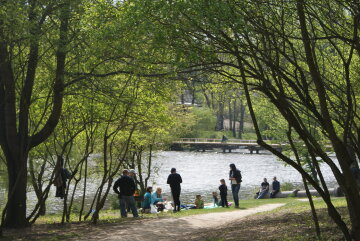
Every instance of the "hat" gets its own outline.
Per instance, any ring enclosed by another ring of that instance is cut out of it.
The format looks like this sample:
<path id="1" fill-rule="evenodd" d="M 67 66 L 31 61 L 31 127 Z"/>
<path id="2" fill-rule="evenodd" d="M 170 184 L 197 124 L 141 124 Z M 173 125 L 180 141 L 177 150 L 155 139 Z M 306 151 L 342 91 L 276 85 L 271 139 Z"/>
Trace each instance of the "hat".
<path id="1" fill-rule="evenodd" d="M 135 174 L 136 174 L 136 171 L 134 169 L 130 169 L 129 172 Z"/>
<path id="2" fill-rule="evenodd" d="M 176 172 L 176 168 L 171 168 L 171 173 Z"/>

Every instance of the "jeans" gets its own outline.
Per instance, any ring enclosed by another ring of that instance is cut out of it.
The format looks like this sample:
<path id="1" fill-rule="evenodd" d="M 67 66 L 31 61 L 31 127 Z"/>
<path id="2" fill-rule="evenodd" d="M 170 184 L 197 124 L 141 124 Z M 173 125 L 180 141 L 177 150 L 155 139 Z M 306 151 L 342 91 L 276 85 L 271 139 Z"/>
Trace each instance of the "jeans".
<path id="1" fill-rule="evenodd" d="M 235 207 L 239 207 L 239 196 L 238 194 L 240 190 L 240 184 L 232 184 L 231 187 L 232 192 L 234 201 L 235 203 Z"/>
<path id="2" fill-rule="evenodd" d="M 261 199 L 265 197 L 264 196 L 268 193 L 268 190 L 263 190 L 265 191 L 261 191 L 258 196 L 257 199 Z"/>
<path id="3" fill-rule="evenodd" d="M 131 196 L 121 195 L 121 197 L 119 201 L 120 203 L 120 209 L 121 217 L 127 217 L 126 206 L 129 206 L 132 212 L 133 216 L 134 217 L 138 217 L 138 215 L 137 208 L 136 208 L 134 196 Z"/>

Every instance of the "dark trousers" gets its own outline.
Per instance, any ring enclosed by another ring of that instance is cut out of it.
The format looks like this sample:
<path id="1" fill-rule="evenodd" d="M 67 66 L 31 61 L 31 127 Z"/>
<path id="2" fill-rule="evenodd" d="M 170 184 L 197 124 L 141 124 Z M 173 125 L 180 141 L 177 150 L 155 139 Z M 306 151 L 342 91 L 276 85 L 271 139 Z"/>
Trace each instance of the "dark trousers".
<path id="1" fill-rule="evenodd" d="M 270 194 L 270 198 L 275 198 L 276 194 L 280 191 L 278 190 L 273 190 Z"/>
<path id="2" fill-rule="evenodd" d="M 155 203 L 154 201 L 154 205 L 157 207 L 157 211 L 160 212 L 164 210 L 165 208 L 164 204 L 161 203 L 160 205 L 158 201 L 156 201 Z"/>
<path id="3" fill-rule="evenodd" d="M 66 186 L 60 186 L 56 187 L 56 193 L 55 197 L 61 197 L 59 198 L 63 199 L 65 195 L 65 192 Z"/>
<path id="4" fill-rule="evenodd" d="M 173 195 L 174 206 L 174 210 L 176 211 L 180 211 L 180 195 L 181 189 L 171 189 L 172 197 Z"/>
<path id="5" fill-rule="evenodd" d="M 220 194 L 221 198 L 221 202 L 220 202 L 222 207 L 226 206 L 227 207 L 228 207 L 227 194 Z"/>

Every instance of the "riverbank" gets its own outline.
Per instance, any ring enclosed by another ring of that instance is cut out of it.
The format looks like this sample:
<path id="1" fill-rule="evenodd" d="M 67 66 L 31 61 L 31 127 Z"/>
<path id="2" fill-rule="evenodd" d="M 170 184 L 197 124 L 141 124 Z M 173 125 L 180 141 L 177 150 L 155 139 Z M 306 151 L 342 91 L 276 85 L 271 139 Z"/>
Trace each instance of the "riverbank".
<path id="1" fill-rule="evenodd" d="M 130 218 L 124 219 L 118 219 L 119 210 L 111 210 L 101 214 L 101 222 L 95 226 L 87 222 L 75 222 L 63 225 L 58 224 L 60 215 L 49 215 L 41 218 L 33 227 L 22 230 L 5 230 L 5 240 L 88 240 L 96 236 L 96 239 L 122 240 L 128 234 L 138 235 L 146 233 L 145 237 L 137 240 L 160 240 L 170 236 L 175 240 L 251 240 L 313 240 L 315 236 L 308 203 L 292 198 L 261 200 L 245 200 L 240 204 L 241 210 L 230 208 L 220 208 L 197 210 L 189 210 L 178 213 L 147 214 L 141 219 Z M 334 237 L 336 241 L 342 236 L 327 217 L 323 201 L 316 199 L 315 204 L 319 211 L 322 230 L 325 230 L 324 237 Z M 336 198 L 333 203 L 341 209 L 345 206 L 344 198 Z"/>

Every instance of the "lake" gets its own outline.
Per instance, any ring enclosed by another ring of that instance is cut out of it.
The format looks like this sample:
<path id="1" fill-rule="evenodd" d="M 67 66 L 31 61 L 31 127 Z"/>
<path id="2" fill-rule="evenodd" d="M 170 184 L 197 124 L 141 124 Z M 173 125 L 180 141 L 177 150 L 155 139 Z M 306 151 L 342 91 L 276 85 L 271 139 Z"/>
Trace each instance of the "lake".
<path id="1" fill-rule="evenodd" d="M 162 187 L 164 196 L 170 197 L 170 189 L 166 182 L 171 168 L 175 167 L 183 179 L 181 199 L 182 203 L 192 203 L 196 194 L 200 194 L 204 196 L 206 202 L 212 202 L 211 195 L 212 191 L 218 191 L 219 179 L 228 179 L 229 169 L 229 164 L 234 163 L 242 173 L 242 181 L 240 193 L 240 199 L 246 199 L 253 198 L 254 194 L 259 187 L 264 177 L 268 178 L 269 184 L 275 175 L 281 183 L 290 183 L 296 187 L 302 187 L 301 177 L 296 170 L 280 161 L 274 155 L 268 154 L 251 154 L 239 152 L 226 153 L 218 152 L 191 152 L 169 151 L 162 151 L 154 154 L 153 161 L 155 166 L 159 168 L 157 174 L 150 179 L 150 184 L 155 188 Z M 62 199 L 54 198 L 55 188 L 53 185 L 47 204 L 47 209 L 48 213 L 55 213 L 62 210 Z M 88 194 L 94 194 L 101 180 L 94 178 L 88 181 L 87 207 L 92 199 L 92 195 Z M 336 181 L 330 169 L 325 164 L 322 168 L 325 179 L 330 187 L 336 186 Z M 28 192 L 28 200 L 29 212 L 36 203 L 36 197 L 33 192 Z M 0 205 L 3 205 L 5 189 L 4 181 L 0 177 Z M 75 199 L 80 202 L 83 193 L 79 190 L 75 195 Z M 111 204 L 109 200 L 105 206 L 110 208 Z M 230 200 L 231 195 L 230 186 L 228 186 L 229 192 L 228 192 Z"/>

